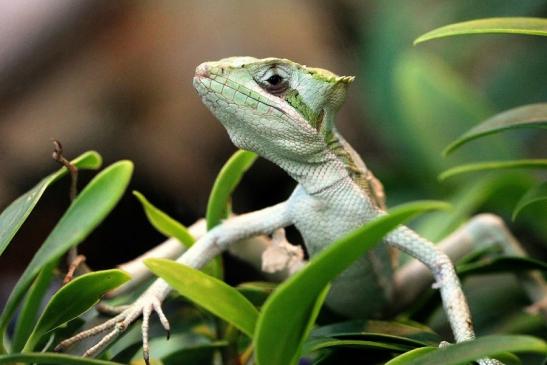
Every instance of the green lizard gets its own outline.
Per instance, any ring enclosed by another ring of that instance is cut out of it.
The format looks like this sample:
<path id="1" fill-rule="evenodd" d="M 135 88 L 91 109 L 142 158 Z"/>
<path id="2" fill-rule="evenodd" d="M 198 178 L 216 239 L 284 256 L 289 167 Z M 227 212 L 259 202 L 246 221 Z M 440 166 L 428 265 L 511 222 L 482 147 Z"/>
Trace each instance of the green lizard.
<path id="1" fill-rule="evenodd" d="M 298 184 L 291 196 L 284 202 L 261 210 L 231 218 L 208 232 L 197 226 L 192 227 L 199 240 L 178 258 L 178 262 L 199 268 L 236 242 L 262 235 L 268 235 L 292 224 L 299 230 L 311 257 L 338 238 L 385 212 L 383 188 L 358 155 L 335 129 L 335 116 L 345 99 L 347 89 L 354 77 L 340 77 L 324 69 L 307 67 L 285 59 L 269 58 L 235 57 L 201 64 L 197 67 L 193 83 L 204 103 L 225 127 L 233 143 L 240 148 L 253 151 L 284 169 Z M 333 282 L 326 303 L 332 310 L 350 317 L 378 316 L 391 309 L 409 304 L 432 280 L 440 291 L 446 314 L 457 342 L 472 340 L 474 336 L 470 312 L 450 258 L 457 259 L 478 244 L 499 244 L 508 254 L 519 255 L 524 254 L 500 219 L 491 215 L 480 215 L 436 246 L 405 226 L 400 226 L 384 238 L 385 243 L 363 257 Z M 142 315 L 143 350 L 146 363 L 149 357 L 148 332 L 150 314 L 155 311 L 164 327 L 169 331 L 169 324 L 161 309 L 161 304 L 171 289 L 163 280 L 157 279 L 137 301 L 110 320 L 60 343 L 57 349 L 63 349 L 85 338 L 107 330 L 111 331 L 83 355 L 92 356 L 123 331 L 136 319 Z M 536 302 L 544 299 L 547 294 L 542 278 L 533 273 L 525 277 L 529 293 Z M 391 248 L 405 252 L 418 259 L 395 273 Z M 181 253 L 179 244 L 169 241 L 147 256 L 173 257 Z M 122 268 L 142 276 L 142 265 L 137 262 Z M 480 359 L 480 365 L 500 364 L 498 360 Z"/>

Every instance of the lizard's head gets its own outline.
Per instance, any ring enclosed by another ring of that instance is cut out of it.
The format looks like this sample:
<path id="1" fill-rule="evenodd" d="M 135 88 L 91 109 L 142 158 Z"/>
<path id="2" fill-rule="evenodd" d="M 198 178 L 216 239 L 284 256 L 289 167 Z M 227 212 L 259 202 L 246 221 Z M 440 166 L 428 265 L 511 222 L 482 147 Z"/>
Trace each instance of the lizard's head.
<path id="1" fill-rule="evenodd" d="M 205 62 L 197 67 L 193 83 L 204 103 L 226 128 L 234 144 L 241 148 L 254 151 L 268 158 L 282 157 L 294 160 L 308 159 L 312 155 L 326 149 L 326 136 L 331 129 L 335 114 L 345 100 L 346 90 L 353 77 L 340 77 L 326 70 L 307 67 L 285 59 L 272 58 L 260 59 L 249 57 L 233 57 L 214 62 Z"/>

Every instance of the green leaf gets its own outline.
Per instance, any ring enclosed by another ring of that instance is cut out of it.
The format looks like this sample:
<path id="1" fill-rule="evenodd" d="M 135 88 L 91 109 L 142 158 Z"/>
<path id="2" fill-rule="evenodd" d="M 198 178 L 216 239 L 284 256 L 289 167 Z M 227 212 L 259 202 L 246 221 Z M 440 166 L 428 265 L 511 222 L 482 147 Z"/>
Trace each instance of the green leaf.
<path id="1" fill-rule="evenodd" d="M 485 120 L 468 131 L 448 146 L 443 152 L 445 156 L 452 152 L 460 146 L 477 138 L 510 129 L 523 128 L 547 128 L 547 103 L 538 103 L 518 107 L 505 111 Z"/>
<path id="2" fill-rule="evenodd" d="M 487 258 L 474 262 L 463 264 L 457 266 L 457 271 L 459 275 L 467 275 L 484 274 L 504 272 L 518 272 L 535 270 L 539 270 L 547 272 L 547 263 L 527 257 L 505 256 L 498 256 L 500 257 Z"/>
<path id="3" fill-rule="evenodd" d="M 436 351 L 439 347 L 421 347 L 409 351 L 394 358 L 387 362 L 385 365 L 413 365 L 414 358 L 415 359 L 426 354 Z"/>
<path id="4" fill-rule="evenodd" d="M 29 289 L 25 297 L 21 306 L 21 309 L 17 317 L 16 325 L 12 341 L 12 352 L 20 352 L 23 348 L 29 337 L 32 332 L 38 318 L 38 314 L 47 291 L 53 278 L 54 270 L 58 264 L 58 260 L 54 260 L 43 268 L 38 275 Z"/>
<path id="5" fill-rule="evenodd" d="M 250 151 L 238 150 L 229 159 L 222 168 L 215 181 L 208 201 L 206 217 L 208 231 L 219 224 L 222 220 L 227 218 L 229 213 L 230 197 L 233 192 L 239 183 L 244 173 L 250 168 L 257 158 L 256 154 Z"/>
<path id="6" fill-rule="evenodd" d="M 461 165 L 446 170 L 439 175 L 438 179 L 441 181 L 445 180 L 453 176 L 471 172 L 496 170 L 511 169 L 520 169 L 524 168 L 529 169 L 543 169 L 547 168 L 547 159 L 526 159 L 524 160 L 496 161 L 479 162 Z"/>
<path id="7" fill-rule="evenodd" d="M 2 254 L 16 233 L 27 218 L 45 191 L 50 185 L 58 180 L 67 173 L 67 169 L 63 167 L 54 173 L 44 178 L 33 188 L 21 196 L 7 207 L 0 215 L 0 255 Z M 97 152 L 89 151 L 70 162 L 80 169 L 96 169 L 100 167 L 102 163 L 102 158 Z"/>
<path id="8" fill-rule="evenodd" d="M 93 272 L 80 276 L 71 281 L 54 294 L 44 310 L 26 344 L 22 352 L 29 352 L 33 350 L 40 338 L 48 332 L 77 317 L 86 311 L 98 302 L 102 295 L 111 290 L 130 280 L 130 276 L 126 272 L 116 269 Z"/>
<path id="9" fill-rule="evenodd" d="M 150 347 L 154 349 L 153 355 L 156 359 L 160 359 L 164 365 L 177 365 L 181 364 L 188 365 L 195 365 L 212 364 L 214 355 L 219 350 L 226 347 L 229 343 L 226 341 L 217 341 L 211 342 L 211 340 L 203 336 L 198 336 L 194 333 L 188 332 L 176 334 L 167 342 L 164 338 L 156 338 L 151 340 Z M 132 360 L 142 359 L 141 351 L 137 351 Z"/>
<path id="10" fill-rule="evenodd" d="M 419 349 L 406 353 L 391 360 L 385 365 L 461 365 L 482 358 L 506 352 L 534 352 L 547 354 L 547 343 L 537 338 L 531 336 L 515 335 L 495 335 L 482 337 L 471 341 L 462 342 L 445 347 L 436 349 L 426 348 Z"/>
<path id="11" fill-rule="evenodd" d="M 246 282 L 238 285 L 237 290 L 241 293 L 252 303 L 256 306 L 262 306 L 271 293 L 272 293 L 277 285 L 276 283 L 268 282 Z"/>
<path id="12" fill-rule="evenodd" d="M 295 354 L 301 354 L 304 346 L 304 340 L 308 338 L 312 330 L 321 308 L 323 304 L 326 299 L 331 286 L 329 282 L 322 290 L 317 297 L 315 301 L 312 306 L 307 319 L 307 324 L 304 325 L 304 329 L 302 337 L 302 341 L 298 345 L 296 349 Z"/>
<path id="13" fill-rule="evenodd" d="M 409 346 L 401 345 L 402 344 L 387 343 L 372 341 L 349 339 L 321 338 L 316 338 L 306 342 L 303 351 L 305 354 L 321 350 L 342 347 L 350 347 L 364 350 L 367 349 L 382 350 L 390 352 L 404 352 L 410 350 Z"/>
<path id="14" fill-rule="evenodd" d="M 239 150 L 234 153 L 224 165 L 218 175 L 213 185 L 208 201 L 206 215 L 207 229 L 209 230 L 221 223 L 222 220 L 228 218 L 230 212 L 231 200 L 231 196 L 244 174 L 252 165 L 258 156 L 254 153 L 249 151 Z M 211 269 L 215 277 L 222 277 L 222 266 L 221 257 L 216 258 L 208 265 Z"/>
<path id="15" fill-rule="evenodd" d="M 393 210 L 387 215 L 379 217 L 338 240 L 318 254 L 304 268 L 278 287 L 264 305 L 257 324 L 255 336 L 256 360 L 259 365 L 294 364 L 298 359 L 300 349 L 307 329 L 311 311 L 314 307 L 316 299 L 328 283 L 381 240 L 384 235 L 414 215 L 427 210 L 446 208 L 447 204 L 438 202 L 420 202 L 403 205 Z"/>
<path id="16" fill-rule="evenodd" d="M 188 365 L 195 365 L 212 364 L 214 358 L 215 352 L 227 346 L 229 344 L 223 341 L 219 341 L 209 344 L 199 345 L 183 348 L 161 359 L 164 365 L 177 365 L 181 364 Z"/>
<path id="17" fill-rule="evenodd" d="M 415 45 L 429 40 L 451 36 L 476 34 L 495 33 L 534 35 L 547 36 L 547 19 L 543 18 L 521 17 L 501 17 L 499 18 L 491 18 L 479 19 L 451 24 L 435 29 L 420 36 L 414 42 Z"/>
<path id="18" fill-rule="evenodd" d="M 408 346 L 418 346 L 437 345 L 440 341 L 440 337 L 426 326 L 416 323 L 397 322 L 393 321 L 365 320 L 353 320 L 324 326 L 315 329 L 312 333 L 312 337 L 323 337 L 348 338 L 372 341 L 381 341 L 385 343 L 395 343 L 404 344 Z"/>
<path id="19" fill-rule="evenodd" d="M 513 222 L 524 208 L 528 207 L 529 205 L 533 204 L 544 201 L 543 202 L 547 201 L 547 182 L 543 182 L 533 187 L 526 192 L 518 202 L 515 207 L 512 216 Z"/>
<path id="20" fill-rule="evenodd" d="M 168 237 L 174 237 L 187 248 L 193 245 L 196 240 L 185 226 L 162 211 L 149 202 L 144 196 L 144 195 L 137 191 L 133 191 L 133 195 L 140 201 L 145 211 L 145 213 L 150 223 L 161 233 Z M 220 261 L 216 258 L 203 267 L 203 271 L 214 276 L 218 277 L 222 271 L 222 266 Z"/>
<path id="21" fill-rule="evenodd" d="M 0 333 L 4 334 L 9 321 L 22 297 L 36 276 L 43 267 L 62 256 L 65 252 L 85 239 L 115 206 L 123 194 L 129 182 L 133 169 L 133 164 L 129 161 L 121 161 L 113 164 L 101 172 L 87 185 L 70 206 L 40 248 L 36 253 L 12 291 L 0 317 Z"/>
<path id="22" fill-rule="evenodd" d="M 18 354 L 0 355 L 0 364 L 9 364 L 13 365 L 14 363 L 35 364 L 33 363 L 40 364 L 75 365 L 124 365 L 120 363 L 102 360 L 86 358 L 77 356 L 55 353 L 16 353 Z"/>
<path id="23" fill-rule="evenodd" d="M 133 195 L 139 200 L 143 207 L 146 215 L 149 221 L 155 229 L 167 237 L 174 237 L 181 242 L 184 246 L 189 247 L 195 242 L 195 238 L 191 234 L 186 227 L 152 204 L 145 198 L 143 194 L 137 191 L 133 191 Z"/>
<path id="24" fill-rule="evenodd" d="M 145 265 L 153 272 L 164 280 L 177 291 L 181 294 L 212 313 L 230 323 L 247 335 L 252 337 L 258 315 L 256 308 L 240 293 L 234 288 L 228 285 L 222 281 L 197 270 L 170 260 L 149 258 L 144 261 Z"/>
<path id="25" fill-rule="evenodd" d="M 412 365 L 414 364 L 413 360 L 422 356 L 425 354 L 430 353 L 437 350 L 439 347 L 421 347 L 409 351 L 394 358 L 386 363 L 385 365 Z M 500 361 L 505 365 L 522 365 L 522 363 L 517 356 L 507 352 L 503 352 L 505 353 L 496 354 L 495 358 Z"/>

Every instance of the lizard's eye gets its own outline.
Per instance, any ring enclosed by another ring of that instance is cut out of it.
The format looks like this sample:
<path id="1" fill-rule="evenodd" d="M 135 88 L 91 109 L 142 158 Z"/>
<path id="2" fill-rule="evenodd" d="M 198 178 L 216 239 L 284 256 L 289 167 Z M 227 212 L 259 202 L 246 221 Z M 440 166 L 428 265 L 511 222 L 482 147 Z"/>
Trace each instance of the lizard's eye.
<path id="1" fill-rule="evenodd" d="M 274 95 L 279 95 L 286 91 L 288 87 L 288 83 L 286 79 L 282 76 L 278 74 L 272 74 L 263 82 L 261 86 L 268 92 Z"/>
<path id="2" fill-rule="evenodd" d="M 280 76 L 275 74 L 271 76 L 266 80 L 270 85 L 275 86 L 282 82 L 283 80 L 284 79 Z"/>

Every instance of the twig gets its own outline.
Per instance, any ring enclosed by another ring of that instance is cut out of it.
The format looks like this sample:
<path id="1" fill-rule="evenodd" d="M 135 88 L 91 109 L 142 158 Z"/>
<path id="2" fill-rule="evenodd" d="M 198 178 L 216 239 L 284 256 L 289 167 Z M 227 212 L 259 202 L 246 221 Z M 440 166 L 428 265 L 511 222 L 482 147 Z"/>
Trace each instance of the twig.
<path id="1" fill-rule="evenodd" d="M 52 158 L 59 163 L 68 169 L 71 179 L 69 194 L 71 204 L 76 199 L 77 191 L 78 168 L 67 160 L 64 156 L 62 144 L 57 139 L 52 139 L 54 146 L 54 150 L 52 154 Z M 84 255 L 78 255 L 77 247 L 72 247 L 67 254 L 67 260 L 68 270 L 63 281 L 63 285 L 66 284 L 72 280 L 75 272 L 79 266 L 83 265 L 86 259 Z M 90 271 L 88 267 L 84 265 L 84 271 Z"/>
<path id="2" fill-rule="evenodd" d="M 52 158 L 59 163 L 64 166 L 69 170 L 71 177 L 71 182 L 69 194 L 70 200 L 72 203 L 76 197 L 77 193 L 77 188 L 78 170 L 76 166 L 72 164 L 64 157 L 63 152 L 63 148 L 61 144 L 58 140 L 52 139 L 54 146 L 54 150 L 52 154 Z"/>

